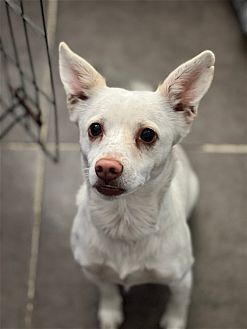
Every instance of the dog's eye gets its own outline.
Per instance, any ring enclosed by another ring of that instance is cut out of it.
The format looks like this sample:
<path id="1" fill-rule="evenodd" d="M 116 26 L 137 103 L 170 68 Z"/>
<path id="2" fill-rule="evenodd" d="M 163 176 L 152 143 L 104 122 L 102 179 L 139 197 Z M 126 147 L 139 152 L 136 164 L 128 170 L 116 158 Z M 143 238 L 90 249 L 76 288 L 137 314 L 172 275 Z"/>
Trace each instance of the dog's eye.
<path id="1" fill-rule="evenodd" d="M 97 123 L 92 123 L 89 127 L 88 132 L 90 137 L 93 138 L 101 135 L 103 131 L 101 124 L 96 122 Z"/>
<path id="2" fill-rule="evenodd" d="M 150 144 L 154 142 L 156 138 L 156 134 L 152 129 L 148 128 L 144 128 L 141 132 L 140 135 L 140 139 L 146 143 L 149 144 L 150 142 Z"/>

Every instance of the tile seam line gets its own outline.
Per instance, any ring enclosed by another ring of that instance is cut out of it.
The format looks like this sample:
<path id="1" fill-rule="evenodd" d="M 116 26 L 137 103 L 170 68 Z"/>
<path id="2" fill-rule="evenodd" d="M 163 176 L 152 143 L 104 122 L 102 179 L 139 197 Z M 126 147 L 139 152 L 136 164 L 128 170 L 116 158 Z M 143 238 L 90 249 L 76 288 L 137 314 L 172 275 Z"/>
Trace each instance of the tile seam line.
<path id="1" fill-rule="evenodd" d="M 32 148 L 38 151 L 36 180 L 34 194 L 33 208 L 34 218 L 31 237 L 31 249 L 29 263 L 29 267 L 27 287 L 27 300 L 24 320 L 25 328 L 28 329 L 32 328 L 33 315 L 34 309 L 34 303 L 36 291 L 36 287 L 38 268 L 38 261 L 40 241 L 40 233 L 43 198 L 44 186 L 45 164 L 45 159 L 41 150 L 35 147 Z M 50 51 L 53 49 L 54 45 L 57 20 L 57 16 L 58 0 L 49 0 L 47 10 L 47 33 Z M 45 141 L 47 140 L 48 132 L 48 118 L 49 114 L 45 106 L 43 106 L 43 114 L 46 119 L 41 131 L 41 138 Z M 45 61 L 43 62 L 44 72 L 41 85 L 45 87 L 49 76 L 49 72 Z"/>
<path id="2" fill-rule="evenodd" d="M 32 316 L 34 308 L 34 303 L 36 284 L 37 272 L 37 268 L 39 248 L 40 230 L 41 218 L 42 206 L 44 182 L 44 158 L 42 153 L 39 149 L 38 152 L 36 179 L 35 189 L 34 194 L 34 202 L 33 206 L 34 218 L 31 237 L 31 248 L 29 266 L 28 280 L 27 285 L 28 285 L 27 294 L 27 299 L 25 316 L 24 320 L 25 324 L 25 328 L 32 328 Z"/>
<path id="3" fill-rule="evenodd" d="M 247 144 L 222 144 L 206 143 L 204 144 L 185 144 L 185 146 L 189 147 L 188 151 L 196 151 L 200 153 L 213 154 L 247 154 Z M 7 143 L 2 143 L 1 146 L 2 148 L 14 151 L 33 150 L 38 150 L 39 148 L 38 144 L 32 143 L 9 142 Z M 61 151 L 75 151 L 79 150 L 79 144 L 72 142 L 63 142 L 59 144 L 59 148 L 60 146 Z M 52 149 L 56 143 L 48 142 L 47 147 Z"/>

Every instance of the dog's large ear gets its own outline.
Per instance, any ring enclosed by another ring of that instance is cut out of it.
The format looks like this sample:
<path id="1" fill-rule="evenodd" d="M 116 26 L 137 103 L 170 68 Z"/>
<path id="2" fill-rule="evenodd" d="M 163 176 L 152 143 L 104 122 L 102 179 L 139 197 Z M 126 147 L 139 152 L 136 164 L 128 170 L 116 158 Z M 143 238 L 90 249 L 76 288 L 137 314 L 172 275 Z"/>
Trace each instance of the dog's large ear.
<path id="1" fill-rule="evenodd" d="M 213 79 L 215 57 L 213 53 L 207 50 L 201 53 L 197 56 L 186 62 L 173 71 L 158 88 L 157 92 L 161 93 L 165 98 L 175 115 L 178 131 L 177 141 L 184 137 L 189 132 L 192 121 L 196 115 L 199 102 L 206 93 Z"/>
<path id="2" fill-rule="evenodd" d="M 78 113 L 76 104 L 87 101 L 97 90 L 105 85 L 105 79 L 85 60 L 76 54 L 62 41 L 59 46 L 59 67 L 60 75 L 67 97 L 67 102 L 68 108 L 70 112 L 70 120 L 76 122 L 78 119 Z"/>

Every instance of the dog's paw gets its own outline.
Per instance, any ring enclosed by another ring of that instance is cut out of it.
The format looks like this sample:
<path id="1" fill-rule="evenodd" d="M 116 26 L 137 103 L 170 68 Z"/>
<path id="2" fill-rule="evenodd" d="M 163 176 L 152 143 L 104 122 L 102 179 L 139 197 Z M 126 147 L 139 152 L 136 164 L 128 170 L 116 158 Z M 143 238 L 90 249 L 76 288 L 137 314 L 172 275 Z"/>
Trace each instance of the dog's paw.
<path id="1" fill-rule="evenodd" d="M 173 315 L 165 314 L 164 314 L 161 319 L 160 322 L 160 328 L 163 329 L 184 329 L 186 328 L 186 324 L 183 318 L 179 318 Z"/>
<path id="2" fill-rule="evenodd" d="M 100 329 L 117 329 L 123 321 L 123 315 L 121 311 L 122 310 L 110 309 L 101 309 L 99 312 L 98 317 L 99 319 Z"/>

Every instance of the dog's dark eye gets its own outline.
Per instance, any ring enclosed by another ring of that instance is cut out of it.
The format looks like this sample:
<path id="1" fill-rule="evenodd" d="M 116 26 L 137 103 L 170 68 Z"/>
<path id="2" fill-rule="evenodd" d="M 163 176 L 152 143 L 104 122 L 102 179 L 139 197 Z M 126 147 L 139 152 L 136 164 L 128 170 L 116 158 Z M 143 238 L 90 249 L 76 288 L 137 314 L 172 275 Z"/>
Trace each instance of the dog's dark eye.
<path id="1" fill-rule="evenodd" d="M 99 123 L 92 123 L 89 127 L 88 132 L 90 137 L 96 137 L 102 134 L 103 130 L 101 124 Z"/>
<path id="2" fill-rule="evenodd" d="M 140 139 L 146 143 L 150 143 L 154 142 L 154 141 L 156 138 L 156 134 L 152 129 L 148 128 L 144 128 L 141 133 L 140 135 Z"/>

